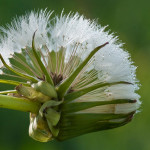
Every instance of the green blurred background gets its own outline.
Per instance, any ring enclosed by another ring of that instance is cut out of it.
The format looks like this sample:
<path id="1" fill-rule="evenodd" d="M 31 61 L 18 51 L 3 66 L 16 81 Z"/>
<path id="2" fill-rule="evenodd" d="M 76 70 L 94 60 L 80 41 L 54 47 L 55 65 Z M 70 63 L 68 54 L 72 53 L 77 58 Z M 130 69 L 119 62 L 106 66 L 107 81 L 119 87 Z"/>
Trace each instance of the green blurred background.
<path id="1" fill-rule="evenodd" d="M 141 85 L 141 89 L 139 91 L 143 103 L 141 109 L 141 113 L 135 116 L 132 122 L 125 126 L 115 129 L 107 131 L 102 131 L 81 136 L 64 142 L 60 142 L 54 141 L 46 143 L 40 143 L 33 140 L 28 136 L 28 129 L 29 121 L 28 114 L 26 113 L 10 110 L 0 109 L 0 150 L 30 150 L 34 149 L 39 150 L 104 150 L 150 150 L 150 100 L 149 102 L 150 94 L 150 26 L 150 0 L 71 0 L 4 0 L 0 0 L 0 27 L 11 21 L 13 17 L 25 14 L 24 13 L 34 9 L 48 8 L 48 10 L 55 10 L 55 14 L 60 14 L 63 8 L 64 8 L 66 14 L 70 11 L 76 12 L 77 10 L 80 14 L 84 14 L 88 18 L 94 19 L 99 18 L 98 22 L 104 25 L 109 25 L 109 29 L 117 34 L 121 40 L 125 43 L 125 48 L 131 53 L 132 59 L 138 67 L 137 70 L 137 76 L 140 81 Z M 0 89 L 3 89 L 7 87 L 1 86 Z"/>

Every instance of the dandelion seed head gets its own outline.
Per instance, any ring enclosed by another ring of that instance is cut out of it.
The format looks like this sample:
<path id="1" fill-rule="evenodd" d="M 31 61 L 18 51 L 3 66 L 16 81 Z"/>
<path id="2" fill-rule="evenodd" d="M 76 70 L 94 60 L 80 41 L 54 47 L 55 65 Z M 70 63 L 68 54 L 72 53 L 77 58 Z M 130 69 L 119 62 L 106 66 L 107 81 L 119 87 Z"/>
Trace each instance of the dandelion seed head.
<path id="1" fill-rule="evenodd" d="M 125 124 L 129 122 L 133 115 L 141 105 L 140 97 L 137 93 L 139 86 L 136 76 L 136 67 L 130 57 L 129 53 L 123 48 L 123 44 L 119 41 L 117 36 L 105 30 L 107 26 L 101 27 L 96 21 L 85 18 L 84 16 L 77 13 L 70 13 L 66 16 L 63 11 L 60 16 L 52 17 L 53 13 L 46 10 L 42 10 L 37 12 L 33 11 L 25 15 L 13 20 L 11 24 L 6 27 L 0 27 L 1 32 L 3 33 L 0 38 L 0 53 L 8 64 L 12 65 L 8 58 L 12 58 L 20 65 L 12 66 L 15 70 L 28 75 L 33 78 L 38 80 L 42 80 L 41 84 L 46 81 L 47 83 L 47 77 L 52 78 L 52 83 L 54 83 L 54 89 L 56 97 L 58 101 L 63 99 L 65 101 L 68 95 L 75 92 L 85 91 L 88 89 L 98 85 L 98 87 L 72 100 L 68 102 L 70 104 L 63 104 L 64 108 L 68 105 L 81 104 L 88 102 L 102 102 L 101 105 L 93 106 L 81 110 L 77 107 L 77 111 L 69 113 L 69 115 L 75 115 L 94 114 L 112 114 L 114 118 L 103 120 L 105 122 L 121 123 Z M 78 73 L 72 81 L 67 83 L 70 87 L 63 93 L 63 97 L 60 98 L 59 91 L 61 86 L 77 69 L 99 45 L 105 45 L 94 54 L 82 69 Z M 71 131 L 73 121 L 64 113 L 61 117 L 63 118 L 67 116 L 68 124 L 70 125 L 63 124 L 63 121 L 60 119 L 60 127 L 62 122 L 62 129 L 59 132 L 66 133 L 67 137 L 58 137 L 64 139 L 75 135 L 68 135 L 67 130 L 67 126 Z M 37 124 L 36 115 L 33 120 L 35 120 L 33 125 L 31 122 L 29 132 L 34 134 L 34 127 L 38 128 Z M 37 51 L 38 60 L 35 54 L 33 56 L 33 48 Z M 35 47 L 32 47 L 32 39 L 35 43 Z M 43 65 L 42 68 L 38 61 L 39 59 Z M 119 119 L 115 118 L 117 113 L 120 118 Z M 33 35 L 35 32 L 35 39 L 33 40 Z M 24 66 L 20 68 L 17 66 Z M 16 56 L 20 54 L 22 56 Z M 0 72 L 1 75 L 4 72 Z M 36 86 L 32 86 L 33 89 Z M 1 63 L 0 67 L 2 67 Z M 126 116 L 122 115 L 126 114 Z"/>
<path id="2" fill-rule="evenodd" d="M 36 47 L 40 47 L 46 44 L 50 52 L 51 50 L 58 51 L 62 47 L 66 48 L 65 61 L 67 62 L 71 56 L 74 50 L 74 55 L 79 56 L 83 61 L 94 48 L 107 42 L 109 42 L 109 44 L 98 52 L 97 52 L 93 61 L 89 66 L 86 71 L 92 70 L 93 68 L 98 71 L 97 76 L 101 82 L 109 82 L 124 81 L 128 82 L 133 83 L 136 91 L 138 85 L 134 82 L 137 82 L 135 74 L 136 68 L 133 63 L 130 59 L 128 52 L 124 51 L 122 47 L 122 44 L 118 42 L 118 37 L 115 37 L 114 35 L 104 31 L 106 27 L 103 27 L 95 22 L 85 18 L 84 16 L 81 16 L 77 13 L 73 14 L 73 13 L 66 15 L 62 12 L 62 14 L 51 19 L 52 12 L 49 12 L 45 10 L 42 10 L 36 13 L 33 10 L 32 12 L 13 20 L 12 23 L 5 28 L 1 26 L 1 31 L 3 32 L 3 36 L 1 36 L 0 47 L 0 51 L 4 58 L 8 61 L 8 58 L 15 52 L 20 52 L 21 49 L 27 46 L 31 46 L 33 33 L 36 31 L 35 41 Z M 135 93 L 132 91 L 133 95 Z"/>

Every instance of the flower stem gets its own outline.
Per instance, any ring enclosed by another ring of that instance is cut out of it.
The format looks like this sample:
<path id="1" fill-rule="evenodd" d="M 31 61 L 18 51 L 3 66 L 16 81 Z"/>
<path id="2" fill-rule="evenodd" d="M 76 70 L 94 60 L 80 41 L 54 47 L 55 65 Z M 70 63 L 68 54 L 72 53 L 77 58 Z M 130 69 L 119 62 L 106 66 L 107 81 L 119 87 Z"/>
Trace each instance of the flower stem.
<path id="1" fill-rule="evenodd" d="M 15 97 L 3 95 L 0 95 L 0 107 L 2 108 L 6 108 L 16 110 L 27 112 L 37 113 L 40 107 L 40 104 L 35 102 L 29 101 L 31 100 Z"/>

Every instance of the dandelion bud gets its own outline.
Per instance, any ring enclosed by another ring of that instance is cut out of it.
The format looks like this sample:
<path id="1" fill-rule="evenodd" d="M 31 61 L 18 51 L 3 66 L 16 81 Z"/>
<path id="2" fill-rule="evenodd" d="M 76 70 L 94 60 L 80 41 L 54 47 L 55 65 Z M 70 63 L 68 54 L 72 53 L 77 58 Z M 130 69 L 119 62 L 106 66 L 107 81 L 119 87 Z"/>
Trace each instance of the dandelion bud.
<path id="1" fill-rule="evenodd" d="M 1 28 L 3 34 L 0 38 L 0 61 L 1 73 L 0 83 L 14 85 L 16 88 L 9 91 L 0 91 L 0 105 L 2 107 L 20 110 L 30 112 L 30 116 L 29 135 L 34 139 L 42 142 L 46 142 L 55 139 L 61 141 L 92 132 L 110 129 L 122 126 L 130 122 L 140 106 L 140 97 L 136 92 L 139 88 L 138 81 L 136 78 L 136 68 L 131 60 L 130 56 L 127 51 L 124 51 L 122 43 L 112 34 L 105 32 L 105 28 L 77 13 L 66 15 L 62 14 L 53 18 L 51 12 L 41 10 L 38 12 L 32 12 L 12 22 L 8 29 Z M 10 80 L 4 80 L 5 77 Z"/>

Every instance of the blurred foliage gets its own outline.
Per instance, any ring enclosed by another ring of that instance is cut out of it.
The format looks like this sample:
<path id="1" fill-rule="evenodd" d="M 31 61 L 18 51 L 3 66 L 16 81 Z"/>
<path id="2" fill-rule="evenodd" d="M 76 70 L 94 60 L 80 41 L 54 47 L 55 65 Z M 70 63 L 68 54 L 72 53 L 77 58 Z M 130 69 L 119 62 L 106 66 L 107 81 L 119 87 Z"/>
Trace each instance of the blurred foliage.
<path id="1" fill-rule="evenodd" d="M 137 76 L 140 81 L 141 85 L 140 93 L 143 104 L 141 110 L 139 114 L 135 116 L 134 120 L 126 126 L 111 130 L 107 131 L 102 131 L 78 137 L 64 142 L 60 142 L 54 141 L 46 143 L 40 143 L 33 140 L 28 136 L 28 127 L 29 123 L 28 114 L 26 113 L 14 111 L 12 110 L 0 109 L 0 149 L 5 150 L 30 150 L 34 149 L 39 150 L 70 150 L 68 149 L 75 150 L 120 150 L 134 150 L 132 149 L 141 150 L 150 150 L 150 119 L 149 115 L 150 111 L 150 95 L 149 97 L 150 89 L 150 27 L 150 1 L 148 0 L 79 0 L 12 0 L 0 0 L 0 26 L 4 26 L 6 23 L 10 23 L 13 17 L 25 14 L 24 13 L 34 9 L 37 10 L 43 8 L 48 8 L 48 10 L 55 10 L 55 14 L 60 14 L 64 7 L 65 13 L 72 11 L 74 12 L 78 11 L 80 14 L 84 14 L 88 18 L 95 19 L 99 18 L 98 22 L 102 24 L 103 26 L 109 24 L 108 30 L 110 29 L 125 43 L 126 43 L 124 47 L 131 53 L 132 59 L 138 67 L 137 70 Z M 0 89 L 5 89 L 10 87 L 5 86 L 1 86 Z"/>

